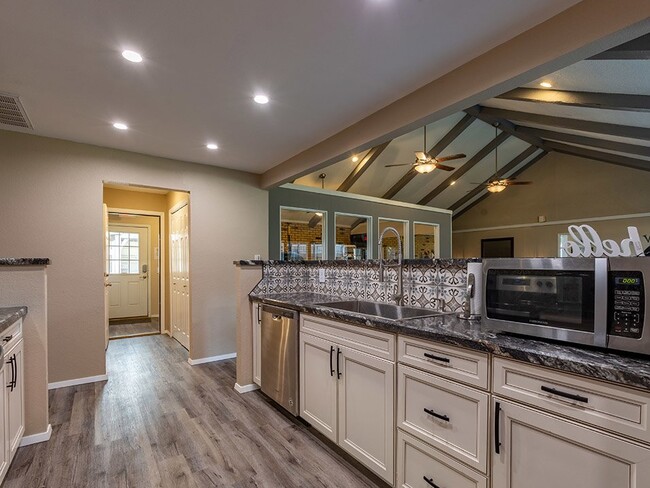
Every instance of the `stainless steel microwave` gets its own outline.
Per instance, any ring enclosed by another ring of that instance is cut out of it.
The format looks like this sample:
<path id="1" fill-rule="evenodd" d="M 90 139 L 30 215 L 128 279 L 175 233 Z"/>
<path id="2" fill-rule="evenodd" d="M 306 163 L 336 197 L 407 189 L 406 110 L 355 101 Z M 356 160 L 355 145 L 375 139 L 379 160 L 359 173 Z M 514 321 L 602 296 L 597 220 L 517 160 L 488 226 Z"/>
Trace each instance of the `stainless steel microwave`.
<path id="1" fill-rule="evenodd" d="M 650 321 L 646 315 L 646 302 L 650 302 L 650 291 L 646 285 L 650 283 L 650 257 L 633 258 L 568 258 L 484 259 L 483 264 L 483 320 L 488 329 L 650 355 Z"/>

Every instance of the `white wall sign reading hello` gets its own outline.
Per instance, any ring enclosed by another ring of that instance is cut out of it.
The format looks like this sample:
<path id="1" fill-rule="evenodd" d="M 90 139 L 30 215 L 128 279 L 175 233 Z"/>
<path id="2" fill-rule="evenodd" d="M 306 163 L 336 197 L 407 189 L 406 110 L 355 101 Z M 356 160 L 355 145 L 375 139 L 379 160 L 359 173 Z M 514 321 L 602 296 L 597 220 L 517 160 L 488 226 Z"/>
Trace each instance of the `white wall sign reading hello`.
<path id="1" fill-rule="evenodd" d="M 569 225 L 568 230 L 569 238 L 563 246 L 563 249 L 569 257 L 616 257 L 620 256 L 627 257 L 644 256 L 644 251 L 641 241 L 638 229 L 631 226 L 627 228 L 629 237 L 622 240 L 619 245 L 615 240 L 608 239 L 602 240 L 595 229 L 588 225 Z"/>

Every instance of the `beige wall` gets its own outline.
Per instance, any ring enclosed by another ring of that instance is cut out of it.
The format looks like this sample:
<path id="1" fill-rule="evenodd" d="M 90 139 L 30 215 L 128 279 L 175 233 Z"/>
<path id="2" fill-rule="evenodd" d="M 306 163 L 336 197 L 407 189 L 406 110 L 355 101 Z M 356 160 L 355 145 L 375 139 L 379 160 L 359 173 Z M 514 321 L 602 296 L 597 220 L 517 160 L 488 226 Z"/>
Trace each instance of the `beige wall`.
<path id="1" fill-rule="evenodd" d="M 642 171 L 557 153 L 551 153 L 519 176 L 519 180 L 530 180 L 534 184 L 524 187 L 512 187 L 501 193 L 490 196 L 453 221 L 453 257 L 467 257 L 480 256 L 480 240 L 488 238 L 515 237 L 515 257 L 557 256 L 558 246 L 558 233 L 566 233 L 567 223 L 553 224 L 566 221 L 573 222 L 584 221 L 598 231 L 602 237 L 613 238 L 619 241 L 627 236 L 627 225 L 638 226 L 645 248 L 650 242 L 643 235 L 650 236 L 650 218 L 640 216 L 601 221 L 601 217 L 612 217 L 650 212 L 650 172 Z M 538 216 L 544 216 L 547 221 L 545 225 L 538 225 Z M 459 232 L 473 229 L 485 229 L 469 232 Z M 509 228 L 493 229 L 502 226 Z"/>
<path id="2" fill-rule="evenodd" d="M 48 338 L 47 267 L 41 266 L 30 266 L 24 267 L 0 266 L 0 307 L 27 306 L 28 312 L 23 321 L 25 420 L 25 436 L 46 433 L 48 426 Z"/>
<path id="3" fill-rule="evenodd" d="M 236 348 L 236 316 L 235 271 L 231 261 L 259 254 L 266 256 L 268 203 L 267 192 L 258 189 L 258 176 L 249 174 L 65 141 L 0 130 L 0 196 L 2 207 L 0 225 L 5 231 L 0 239 L 0 254 L 4 256 L 48 256 L 53 264 L 48 268 L 49 362 L 49 382 L 99 375 L 105 373 L 103 309 L 102 216 L 103 182 L 117 182 L 191 191 L 191 274 L 193 283 L 191 357 L 195 359 L 234 352 Z"/>

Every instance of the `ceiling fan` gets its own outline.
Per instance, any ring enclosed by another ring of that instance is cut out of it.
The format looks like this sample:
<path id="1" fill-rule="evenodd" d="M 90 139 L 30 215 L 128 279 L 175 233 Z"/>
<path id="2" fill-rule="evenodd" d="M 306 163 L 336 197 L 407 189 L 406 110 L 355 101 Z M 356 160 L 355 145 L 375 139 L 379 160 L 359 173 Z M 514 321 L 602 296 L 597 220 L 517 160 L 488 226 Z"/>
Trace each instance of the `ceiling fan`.
<path id="1" fill-rule="evenodd" d="M 489 192 L 494 193 L 498 193 L 504 191 L 508 186 L 519 185 L 528 185 L 533 182 L 527 181 L 515 181 L 517 177 L 505 178 L 499 178 L 498 171 L 498 144 L 495 148 L 495 172 L 494 177 L 484 184 Z M 495 139 L 497 136 L 497 128 L 499 124 L 495 122 Z"/>
<path id="2" fill-rule="evenodd" d="M 418 173 L 423 174 L 429 173 L 436 169 L 447 171 L 455 171 L 454 167 L 444 165 L 440 163 L 466 157 L 466 154 L 455 154 L 448 156 L 438 158 L 432 156 L 426 152 L 426 126 L 424 126 L 424 147 L 423 151 L 416 151 L 415 153 L 416 159 L 414 163 L 394 164 L 384 166 L 389 167 L 406 166 L 411 165 Z"/>

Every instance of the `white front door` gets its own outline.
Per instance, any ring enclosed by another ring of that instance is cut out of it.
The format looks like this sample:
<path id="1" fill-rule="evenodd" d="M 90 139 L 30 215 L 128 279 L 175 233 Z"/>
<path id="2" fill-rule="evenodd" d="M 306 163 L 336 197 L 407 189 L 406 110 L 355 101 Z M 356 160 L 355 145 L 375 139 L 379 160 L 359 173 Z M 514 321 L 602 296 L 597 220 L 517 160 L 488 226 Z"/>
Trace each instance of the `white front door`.
<path id="1" fill-rule="evenodd" d="M 170 224 L 171 254 L 170 258 L 171 264 L 171 324 L 172 336 L 189 351 L 190 345 L 190 290 L 189 267 L 189 216 L 187 204 L 171 213 Z"/>
<path id="2" fill-rule="evenodd" d="M 109 293 L 109 318 L 143 317 L 148 316 L 148 231 L 147 227 L 109 225 L 109 241 L 108 254 L 109 275 L 108 280 L 110 284 Z"/>

